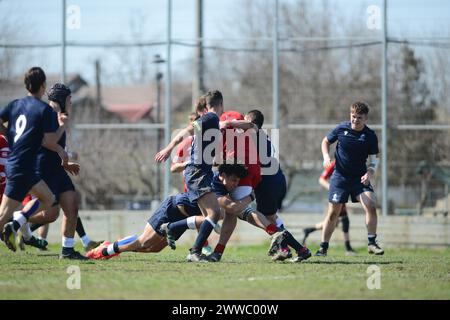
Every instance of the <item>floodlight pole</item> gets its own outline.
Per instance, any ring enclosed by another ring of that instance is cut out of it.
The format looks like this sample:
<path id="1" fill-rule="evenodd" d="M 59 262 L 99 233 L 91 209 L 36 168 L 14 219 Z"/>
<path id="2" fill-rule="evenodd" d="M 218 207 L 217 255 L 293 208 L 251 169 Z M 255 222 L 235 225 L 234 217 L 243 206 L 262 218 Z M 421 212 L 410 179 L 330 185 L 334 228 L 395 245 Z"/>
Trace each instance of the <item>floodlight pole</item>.
<path id="1" fill-rule="evenodd" d="M 172 0 L 167 0 L 167 22 L 166 57 L 166 62 L 165 95 L 165 137 L 164 141 L 166 146 L 170 143 L 171 137 L 171 72 L 171 36 L 171 20 Z M 168 197 L 170 193 L 170 182 L 171 178 L 170 174 L 170 158 L 165 162 L 164 183 L 164 199 Z"/>
<path id="2" fill-rule="evenodd" d="M 382 87 L 382 110 L 381 114 L 382 130 L 382 191 L 382 215 L 387 217 L 388 211 L 388 145 L 387 143 L 388 139 L 387 112 L 387 96 L 388 92 L 387 81 L 388 81 L 387 74 L 387 1 L 383 0 L 382 17 L 382 69 L 381 71 L 382 75 L 382 79 L 381 83 Z"/>

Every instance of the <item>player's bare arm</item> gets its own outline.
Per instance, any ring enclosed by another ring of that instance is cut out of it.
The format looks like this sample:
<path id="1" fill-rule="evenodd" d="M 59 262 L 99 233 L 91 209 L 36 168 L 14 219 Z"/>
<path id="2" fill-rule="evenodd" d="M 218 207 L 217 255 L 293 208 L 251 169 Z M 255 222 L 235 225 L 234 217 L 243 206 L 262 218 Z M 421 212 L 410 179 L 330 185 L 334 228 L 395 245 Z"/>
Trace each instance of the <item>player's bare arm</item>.
<path id="1" fill-rule="evenodd" d="M 170 169 L 172 173 L 181 172 L 184 170 L 189 162 L 190 161 L 184 161 L 186 162 L 176 163 L 172 163 L 171 167 Z"/>
<path id="2" fill-rule="evenodd" d="M 324 177 L 320 177 L 318 181 L 320 185 L 324 187 L 325 189 L 329 190 L 330 186 L 330 184 L 328 180 L 323 178 Z"/>
<path id="3" fill-rule="evenodd" d="M 222 129 L 226 128 L 230 126 L 237 129 L 242 129 L 244 130 L 253 129 L 257 131 L 258 129 L 257 125 L 249 121 L 245 120 L 224 120 L 226 121 L 221 121 L 219 124 L 220 129 Z"/>
<path id="4" fill-rule="evenodd" d="M 370 182 L 371 178 L 375 175 L 378 165 L 379 161 L 378 158 L 378 154 L 374 155 L 369 155 L 369 162 L 366 174 L 361 177 L 361 183 L 365 184 L 363 185 L 368 185 Z"/>
<path id="5" fill-rule="evenodd" d="M 57 140 L 57 137 L 56 132 L 54 133 L 45 133 L 42 142 L 42 146 L 48 149 L 57 153 L 61 157 L 62 161 L 62 165 L 65 166 L 68 162 L 68 155 L 66 151 L 58 144 L 59 138 Z"/>
<path id="6" fill-rule="evenodd" d="M 233 200 L 230 196 L 226 195 L 228 196 L 223 196 L 218 198 L 218 200 L 220 207 L 224 209 L 227 213 L 234 214 L 238 214 L 244 210 L 252 201 L 252 197 L 248 196 L 238 201 Z"/>
<path id="7" fill-rule="evenodd" d="M 80 170 L 80 165 L 78 163 L 74 162 L 68 162 L 65 166 L 64 164 L 64 169 L 68 172 L 73 175 L 78 175 Z"/>
<path id="8" fill-rule="evenodd" d="M 330 146 L 331 145 L 326 136 L 322 141 L 321 146 L 322 153 L 323 157 L 323 165 L 325 169 L 331 165 L 331 159 L 329 154 Z"/>
<path id="9" fill-rule="evenodd" d="M 169 144 L 155 155 L 155 161 L 159 163 L 165 162 L 169 157 L 173 149 L 187 136 L 192 136 L 194 133 L 194 129 L 193 127 L 190 123 L 186 128 L 181 130 L 172 140 Z"/>

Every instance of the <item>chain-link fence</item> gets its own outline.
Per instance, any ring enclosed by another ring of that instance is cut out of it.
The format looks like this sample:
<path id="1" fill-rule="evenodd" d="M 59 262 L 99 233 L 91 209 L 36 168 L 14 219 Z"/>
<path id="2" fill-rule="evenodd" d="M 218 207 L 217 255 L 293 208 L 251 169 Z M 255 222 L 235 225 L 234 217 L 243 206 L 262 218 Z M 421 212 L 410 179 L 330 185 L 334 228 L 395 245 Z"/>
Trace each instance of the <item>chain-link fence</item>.
<path id="1" fill-rule="evenodd" d="M 75 3 L 42 1 L 39 6 L 28 1 L 2 0 L 0 4 L 2 25 L 0 33 L 0 101 L 2 105 L 25 94 L 20 74 L 33 65 L 39 65 L 47 72 L 49 85 L 62 79 L 63 53 L 61 49 L 63 4 L 65 4 L 65 77 L 74 92 L 69 148 L 77 153 L 83 170 L 75 180 L 83 209 L 147 209 L 163 195 L 164 168 L 155 164 L 152 157 L 164 142 L 166 67 L 167 1 L 109 1 L 107 5 L 81 0 Z M 381 145 L 382 47 L 380 22 L 382 1 L 344 3 L 337 1 L 280 1 L 278 14 L 279 34 L 279 95 L 278 106 L 281 164 L 290 182 L 284 211 L 322 212 L 327 193 L 317 182 L 322 169 L 321 140 L 336 124 L 349 118 L 349 105 L 356 100 L 364 100 L 370 104 L 369 126 L 375 129 Z M 410 18 L 408 32 L 403 33 L 398 13 L 401 8 L 389 3 L 388 11 L 388 76 L 387 125 L 389 214 L 448 213 L 450 130 L 450 26 L 438 18 L 433 24 L 441 26 L 435 33 L 425 28 L 431 21 Z M 273 124 L 273 1 L 264 0 L 252 1 L 178 1 L 172 0 L 171 83 L 171 128 L 185 126 L 198 92 L 217 87 L 224 93 L 225 109 L 245 112 L 257 108 L 265 114 L 267 126 Z M 202 2 L 201 42 L 197 40 L 195 6 Z M 170 193 L 182 190 L 180 175 L 172 175 Z M 381 197 L 381 176 L 379 172 L 374 184 Z M 430 2 L 431 10 L 442 4 Z"/>

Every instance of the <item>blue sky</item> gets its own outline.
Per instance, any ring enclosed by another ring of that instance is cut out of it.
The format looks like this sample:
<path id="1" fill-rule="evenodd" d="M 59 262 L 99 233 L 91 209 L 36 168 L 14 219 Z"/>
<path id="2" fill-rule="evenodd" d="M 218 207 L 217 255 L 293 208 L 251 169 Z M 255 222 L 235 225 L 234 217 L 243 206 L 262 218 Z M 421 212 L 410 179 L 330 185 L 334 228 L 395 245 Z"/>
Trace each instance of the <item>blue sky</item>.
<path id="1" fill-rule="evenodd" d="M 127 1 L 115 0 L 67 0 L 67 5 L 77 5 L 81 11 L 81 29 L 67 30 L 67 40 L 85 42 L 124 41 L 132 39 L 133 30 L 142 29 L 141 36 L 143 41 L 164 41 L 166 29 L 166 0 L 131 0 Z M 450 36 L 450 1 L 440 0 L 389 0 L 388 4 L 389 12 L 388 19 L 390 36 L 409 37 Z M 7 16 L 21 33 L 12 41 L 22 43 L 57 43 L 61 37 L 61 0 L 42 0 L 38 1 L 22 0 L 1 0 L 0 5 L 0 17 Z M 219 38 L 223 36 L 223 31 L 228 29 L 225 22 L 238 15 L 242 8 L 242 0 L 204 0 L 205 11 L 204 28 L 206 38 Z M 194 38 L 195 0 L 173 0 L 173 23 L 172 30 L 174 38 L 190 39 Z M 68 52 L 68 72 L 82 72 L 89 80 L 93 78 L 93 61 L 98 57 L 105 58 L 105 49 L 74 49 L 70 48 Z M 330 5 L 335 7 L 348 19 L 356 17 L 356 22 L 361 24 L 361 30 L 367 31 L 364 26 L 367 18 L 366 7 L 372 4 L 380 6 L 381 0 L 366 1 L 350 0 L 329 0 Z M 44 65 L 49 72 L 58 72 L 60 61 L 59 49 L 33 50 L 34 54 L 25 54 L 25 58 L 28 63 Z M 174 69 L 186 67 L 189 65 L 193 50 L 182 47 L 173 47 Z M 149 55 L 160 52 L 164 54 L 165 50 L 162 46 L 149 49 Z M 255 1 L 270 4 L 269 0 L 253 0 Z M 280 3 L 290 2 L 294 0 L 280 0 Z M 113 63 L 114 59 L 110 58 L 105 63 Z"/>

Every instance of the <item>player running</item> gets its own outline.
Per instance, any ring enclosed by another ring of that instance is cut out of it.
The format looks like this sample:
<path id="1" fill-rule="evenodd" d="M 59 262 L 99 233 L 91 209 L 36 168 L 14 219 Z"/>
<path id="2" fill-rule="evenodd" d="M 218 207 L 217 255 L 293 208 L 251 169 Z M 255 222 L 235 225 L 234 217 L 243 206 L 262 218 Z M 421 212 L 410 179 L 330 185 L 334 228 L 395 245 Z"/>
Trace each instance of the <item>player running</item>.
<path id="1" fill-rule="evenodd" d="M 342 229 L 344 237 L 346 253 L 347 256 L 352 256 L 356 255 L 356 253 L 351 246 L 350 243 L 349 231 L 350 223 L 345 203 L 344 203 L 341 210 L 337 224 L 339 224 L 339 220 L 342 223 Z M 333 161 L 329 167 L 325 169 L 319 178 L 319 184 L 328 190 L 330 186 L 329 180 L 335 168 L 335 161 Z M 322 222 L 318 223 L 313 227 L 305 228 L 304 233 L 303 244 L 305 244 L 307 237 L 313 232 L 318 230 L 322 230 L 325 221 L 320 221 Z"/>
<path id="2" fill-rule="evenodd" d="M 10 250 L 16 251 L 15 235 L 18 229 L 35 213 L 50 208 L 54 202 L 55 198 L 48 186 L 39 176 L 36 169 L 38 151 L 42 146 L 57 153 L 60 158 L 59 165 L 68 166 L 68 155 L 58 143 L 65 130 L 66 116 L 62 115 L 58 117 L 59 127 L 52 121 L 54 112 L 52 108 L 41 100 L 46 88 L 46 77 L 44 71 L 38 67 L 33 67 L 25 75 L 24 83 L 29 93 L 26 97 L 12 101 L 4 108 L 0 110 L 0 134 L 6 134 L 11 151 L 6 164 L 6 172 L 7 180 L 5 190 L 0 207 L 0 222 L 1 238 Z M 21 202 L 29 192 L 37 197 L 30 201 L 21 211 L 13 222 L 8 222 L 12 217 L 15 210 L 20 206 Z M 3 126 L 8 121 L 8 127 Z"/>
<path id="3" fill-rule="evenodd" d="M 376 241 L 377 218 L 375 194 L 370 182 L 376 171 L 378 164 L 378 140 L 375 132 L 366 126 L 370 106 L 363 102 L 356 102 L 351 105 L 350 112 L 350 121 L 342 122 L 322 140 L 321 146 L 324 162 L 324 167 L 327 168 L 332 164 L 329 153 L 330 145 L 337 141 L 338 143 L 335 151 L 336 167 L 330 179 L 329 200 L 329 207 L 327 216 L 323 227 L 321 244 L 316 256 L 326 256 L 330 240 L 343 206 L 348 200 L 349 196 L 361 203 L 366 213 L 366 222 L 368 234 L 368 252 L 372 254 L 381 255 L 385 252 L 380 248 Z M 366 161 L 369 156 L 369 167 L 366 166 Z"/>
<path id="4" fill-rule="evenodd" d="M 183 192 L 187 192 L 187 189 L 184 177 L 184 171 L 186 166 L 189 162 L 191 150 L 192 148 L 193 136 L 188 136 L 179 144 L 176 151 L 176 155 L 173 157 L 170 169 L 172 173 L 176 173 L 181 172 L 182 174 L 183 188 Z M 210 245 L 208 240 L 206 240 L 203 246 L 202 251 L 203 254 L 208 254 L 212 253 L 212 249 Z M 202 110 L 206 107 L 205 97 L 200 97 L 196 105 L 196 110 L 200 104 Z M 192 112 L 189 116 L 189 123 L 191 124 L 200 117 L 196 112 Z M 215 231 L 220 233 L 220 224 L 216 223 Z M 196 229 L 195 224 L 190 224 L 190 229 Z"/>
<path id="5" fill-rule="evenodd" d="M 186 166 L 184 176 L 186 181 L 187 193 L 191 202 L 197 201 L 202 213 L 206 218 L 201 226 L 197 237 L 188 257 L 188 261 L 199 262 L 201 259 L 201 251 L 204 244 L 218 221 L 220 217 L 220 208 L 211 186 L 213 176 L 212 167 L 214 161 L 215 151 L 218 146 L 220 134 L 219 129 L 219 118 L 223 111 L 223 97 L 220 91 L 209 91 L 205 96 L 206 104 L 207 108 L 205 113 L 201 114 L 201 117 L 185 128 L 163 149 L 156 154 L 155 161 L 161 163 L 167 160 L 175 146 L 181 142 L 183 138 L 189 135 L 194 135 L 190 160 Z"/>
<path id="6" fill-rule="evenodd" d="M 40 175 L 55 196 L 58 204 L 47 210 L 34 215 L 29 221 L 36 224 L 45 224 L 55 221 L 59 214 L 59 205 L 63 210 L 64 214 L 62 222 L 62 249 L 60 259 L 68 259 L 85 260 L 88 259 L 74 249 L 75 242 L 74 236 L 78 218 L 78 208 L 77 199 L 74 186 L 66 170 L 72 174 L 77 175 L 79 172 L 79 164 L 74 162 L 70 162 L 64 167 L 60 166 L 60 161 L 58 156 L 55 152 L 42 148 L 38 155 L 38 171 Z M 57 127 L 58 123 L 57 118 L 59 113 L 67 116 L 71 106 L 71 92 L 69 88 L 63 84 L 57 82 L 50 90 L 48 94 L 50 106 L 53 108 L 52 120 Z M 66 146 L 66 133 L 64 132 L 58 142 L 58 143 L 64 150 Z M 27 235 L 27 230 L 22 229 L 22 233 Z"/>

